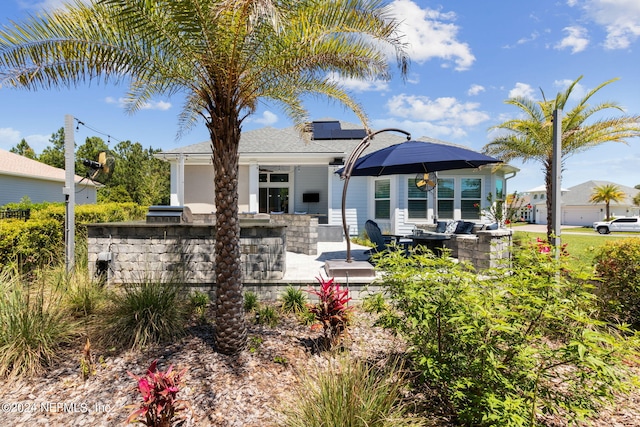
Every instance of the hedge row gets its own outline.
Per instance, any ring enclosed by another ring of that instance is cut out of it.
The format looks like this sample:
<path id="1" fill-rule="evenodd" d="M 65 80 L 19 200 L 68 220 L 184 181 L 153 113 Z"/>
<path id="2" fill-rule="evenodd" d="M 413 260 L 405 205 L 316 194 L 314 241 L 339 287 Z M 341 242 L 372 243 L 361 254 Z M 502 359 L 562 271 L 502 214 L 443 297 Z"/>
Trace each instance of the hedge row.
<path id="1" fill-rule="evenodd" d="M 64 248 L 64 235 L 65 207 L 64 203 L 48 204 L 30 205 L 31 213 L 30 219 L 26 221 L 15 219 L 0 220 L 0 270 L 7 266 L 16 266 L 20 272 L 26 272 L 36 267 L 64 262 L 65 253 Z M 81 249 L 86 247 L 86 224 L 93 223 L 120 222 L 144 219 L 148 208 L 132 203 L 110 203 L 95 205 L 78 205 L 75 210 L 76 236 L 76 252 L 87 253 Z"/>

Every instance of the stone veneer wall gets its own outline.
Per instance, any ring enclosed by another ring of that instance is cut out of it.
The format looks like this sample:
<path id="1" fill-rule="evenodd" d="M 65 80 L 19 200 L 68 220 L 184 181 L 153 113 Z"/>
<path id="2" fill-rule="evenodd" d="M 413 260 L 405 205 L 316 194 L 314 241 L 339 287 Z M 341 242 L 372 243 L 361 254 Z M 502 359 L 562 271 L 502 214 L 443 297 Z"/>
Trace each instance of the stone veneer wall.
<path id="1" fill-rule="evenodd" d="M 496 230 L 481 230 L 474 233 L 476 234 L 465 234 L 453 235 L 451 240 L 444 242 L 444 246 L 452 251 L 451 255 L 461 261 L 471 262 L 477 271 L 498 266 L 502 264 L 501 263 L 510 259 L 510 251 L 512 240 L 512 230 L 506 229 L 500 229 Z"/>
<path id="2" fill-rule="evenodd" d="M 186 285 L 205 286 L 215 284 L 214 265 L 215 227 L 211 224 L 157 224 L 135 223 L 88 224 L 88 258 L 90 271 L 95 273 L 100 259 L 109 259 L 106 279 L 109 284 L 139 283 L 145 280 L 178 280 Z M 284 226 L 268 224 L 241 226 L 241 263 L 243 271 L 243 281 L 247 283 L 259 283 L 265 280 L 273 280 L 282 279 L 286 270 L 286 259 L 287 241 Z"/>
<path id="3" fill-rule="evenodd" d="M 307 214 L 270 214 L 270 223 L 274 225 L 286 226 L 287 248 L 288 251 L 307 255 L 317 255 L 318 241 L 318 218 Z M 258 217 L 265 214 L 239 214 L 240 219 L 247 218 L 249 219 Z"/>

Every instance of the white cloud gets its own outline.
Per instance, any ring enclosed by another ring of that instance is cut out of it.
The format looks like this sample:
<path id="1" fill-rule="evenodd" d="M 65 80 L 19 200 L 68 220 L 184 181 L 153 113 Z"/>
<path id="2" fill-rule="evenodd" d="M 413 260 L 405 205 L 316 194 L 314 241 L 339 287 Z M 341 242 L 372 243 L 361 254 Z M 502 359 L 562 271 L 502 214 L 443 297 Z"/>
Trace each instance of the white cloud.
<path id="1" fill-rule="evenodd" d="M 163 101 L 152 101 L 144 104 L 141 108 L 141 109 L 146 110 L 156 110 L 165 111 L 170 109 L 171 107 L 171 103 Z"/>
<path id="2" fill-rule="evenodd" d="M 43 149 L 50 145 L 49 139 L 51 135 L 38 135 L 36 134 L 27 136 L 23 136 L 20 131 L 10 128 L 0 128 L 0 148 L 7 150 L 9 150 L 14 147 L 23 139 L 25 139 L 31 148 L 37 153 L 41 153 Z"/>
<path id="3" fill-rule="evenodd" d="M 583 51 L 588 46 L 589 42 L 587 35 L 587 31 L 584 27 L 578 26 L 570 26 L 563 29 L 568 35 L 555 45 L 555 49 L 562 50 L 566 48 L 570 48 L 572 53 L 577 53 Z"/>
<path id="4" fill-rule="evenodd" d="M 380 80 L 374 80 L 368 81 L 350 78 L 346 78 L 339 75 L 335 73 L 330 73 L 327 77 L 329 81 L 337 82 L 345 89 L 350 90 L 356 92 L 364 92 L 375 91 L 380 92 L 389 90 L 388 82 Z"/>
<path id="5" fill-rule="evenodd" d="M 586 0 L 579 2 L 575 0 L 569 0 L 567 5 L 581 7 L 584 11 L 587 18 L 604 28 L 607 34 L 604 44 L 605 49 L 626 49 L 640 37 L 640 1 L 636 0 Z"/>
<path id="6" fill-rule="evenodd" d="M 452 97 L 444 97 L 433 100 L 425 96 L 420 96 L 401 94 L 390 98 L 387 103 L 387 109 L 394 118 L 388 119 L 398 124 L 398 117 L 402 118 L 401 125 L 413 129 L 419 128 L 423 133 L 419 134 L 437 137 L 453 137 L 457 138 L 467 135 L 466 128 L 472 127 L 488 120 L 490 115 L 479 110 L 479 103 L 461 102 Z M 378 124 L 382 124 L 381 120 L 377 122 Z"/>
<path id="7" fill-rule="evenodd" d="M 479 94 L 480 93 L 485 91 L 486 90 L 485 87 L 482 86 L 477 84 L 472 84 L 470 88 L 468 89 L 467 94 L 470 96 L 474 96 Z"/>
<path id="8" fill-rule="evenodd" d="M 536 99 L 535 90 L 530 85 L 525 83 L 517 82 L 514 88 L 509 91 L 508 98 L 524 97 L 522 98 Z"/>
<path id="9" fill-rule="evenodd" d="M 156 110 L 165 111 L 170 109 L 172 105 L 168 102 L 162 101 L 151 101 L 143 104 L 139 109 L 146 110 Z M 121 108 L 127 108 L 127 103 L 125 98 L 120 98 L 116 99 L 112 97 L 106 97 L 104 101 L 108 104 L 114 104 Z"/>
<path id="10" fill-rule="evenodd" d="M 583 98 L 587 94 L 587 90 L 582 84 L 578 83 L 574 86 L 572 92 L 571 99 L 576 100 Z M 564 79 L 562 80 L 558 80 L 554 81 L 554 86 L 558 88 L 558 90 L 563 92 L 572 84 L 574 80 L 568 79 Z"/>
<path id="11" fill-rule="evenodd" d="M 459 27 L 451 22 L 455 20 L 456 16 L 453 12 L 444 13 L 437 10 L 426 8 L 422 9 L 414 2 L 410 0 L 395 0 L 392 4 L 397 19 L 401 21 L 399 29 L 406 35 L 409 46 L 408 51 L 413 62 L 422 63 L 435 58 L 447 61 L 443 66 L 449 66 L 450 61 L 454 63 L 456 70 L 466 70 L 470 68 L 475 59 L 468 44 L 456 40 Z"/>
<path id="12" fill-rule="evenodd" d="M 254 118 L 250 121 L 260 124 L 264 126 L 269 126 L 275 124 L 278 120 L 278 116 L 275 114 L 269 111 L 265 111 L 262 115 L 256 118 Z"/>

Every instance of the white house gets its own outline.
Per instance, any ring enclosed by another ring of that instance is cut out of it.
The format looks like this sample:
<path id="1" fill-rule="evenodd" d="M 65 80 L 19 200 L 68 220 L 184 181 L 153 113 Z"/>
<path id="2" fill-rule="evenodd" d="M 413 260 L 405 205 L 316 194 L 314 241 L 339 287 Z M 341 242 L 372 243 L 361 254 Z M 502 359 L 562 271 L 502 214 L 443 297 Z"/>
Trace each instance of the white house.
<path id="1" fill-rule="evenodd" d="M 0 206 L 10 203 L 19 203 L 24 196 L 28 196 L 32 203 L 49 202 L 65 202 L 65 197 L 62 190 L 65 185 L 65 170 L 57 168 L 5 150 L 0 149 Z M 91 204 L 97 202 L 97 186 L 92 182 L 75 175 L 76 190 L 75 199 L 77 204 Z"/>
<path id="2" fill-rule="evenodd" d="M 610 207 L 610 214 L 615 217 L 639 215 L 639 207 L 633 204 L 632 200 L 640 191 L 634 188 L 608 181 L 592 180 L 562 190 L 561 197 L 561 222 L 565 225 L 591 226 L 593 222 L 603 220 L 605 216 L 605 203 L 594 204 L 589 200 L 595 187 L 606 185 L 615 185 L 627 195 L 621 203 L 611 202 Z M 528 198 L 527 202 L 530 207 L 530 213 L 528 217 L 530 221 L 539 224 L 547 224 L 546 190 L 544 186 L 539 186 L 524 193 Z"/>
<path id="3" fill-rule="evenodd" d="M 305 213 L 318 216 L 320 224 L 342 225 L 341 214 L 343 183 L 336 171 L 340 169 L 351 152 L 366 135 L 365 131 L 355 125 L 334 120 L 310 122 L 306 137 L 302 137 L 294 127 L 282 129 L 268 127 L 242 133 L 239 150 L 239 211 L 249 213 Z M 438 201 L 434 203 L 432 193 L 420 191 L 415 185 L 416 175 L 398 175 L 375 177 L 351 177 L 346 200 L 346 213 L 350 234 L 357 235 L 363 230 L 367 219 L 374 219 L 384 231 L 394 234 L 409 234 L 416 223 L 433 223 L 435 219 L 461 219 L 482 222 L 481 209 L 487 205 L 487 194 L 494 192 L 494 200 L 507 194 L 507 180 L 519 170 L 508 165 L 491 165 L 483 168 L 438 172 Z M 210 141 L 200 143 L 158 153 L 157 157 L 169 161 L 171 165 L 171 205 L 189 207 L 193 213 L 211 213 L 215 211 Z M 375 136 L 365 154 L 406 140 L 405 136 L 392 132 L 384 132 Z M 416 139 L 443 144 L 448 143 L 423 137 Z"/>

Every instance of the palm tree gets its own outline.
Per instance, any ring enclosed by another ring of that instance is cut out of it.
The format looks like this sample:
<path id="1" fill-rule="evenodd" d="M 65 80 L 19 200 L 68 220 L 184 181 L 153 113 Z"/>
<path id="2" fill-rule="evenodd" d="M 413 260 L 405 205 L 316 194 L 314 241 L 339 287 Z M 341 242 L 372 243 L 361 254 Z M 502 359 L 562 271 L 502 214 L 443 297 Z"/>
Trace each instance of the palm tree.
<path id="1" fill-rule="evenodd" d="M 565 110 L 568 101 L 576 85 L 583 77 L 579 76 L 564 92 L 559 92 L 553 100 L 546 100 L 542 91 L 543 101 L 536 101 L 523 97 L 510 98 L 504 102 L 522 109 L 524 117 L 507 121 L 492 128 L 506 131 L 487 144 L 482 151 L 488 154 L 500 158 L 506 162 L 518 158 L 525 162 L 534 161 L 542 163 L 545 176 L 547 215 L 547 237 L 551 241 L 552 231 L 552 205 L 553 137 L 553 126 L 552 119 L 554 110 Z M 623 111 L 619 105 L 613 102 L 605 102 L 592 106 L 588 104 L 589 99 L 601 89 L 618 79 L 612 79 L 601 84 L 587 93 L 574 107 L 563 114 L 561 130 L 562 148 L 562 164 L 570 156 L 607 142 L 618 142 L 625 143 L 627 138 L 640 136 L 640 116 L 623 115 L 618 117 L 604 118 L 593 118 L 599 113 L 610 109 Z M 586 123 L 591 119 L 591 123 Z"/>
<path id="2" fill-rule="evenodd" d="M 335 100 L 349 108 L 367 125 L 364 110 L 329 74 L 359 79 L 391 79 L 389 53 L 395 53 L 402 77 L 406 75 L 408 60 L 396 20 L 382 0 L 279 0 L 93 0 L 76 2 L 62 10 L 30 18 L 23 23 L 5 25 L 0 32 L 0 83 L 5 87 L 33 89 L 82 84 L 88 81 L 127 83 L 129 112 L 135 112 L 155 95 L 184 95 L 185 101 L 179 117 L 179 134 L 202 120 L 210 133 L 215 182 L 216 226 L 215 270 L 217 288 L 215 335 L 217 350 L 230 355 L 244 348 L 246 341 L 240 262 L 238 207 L 238 148 L 243 121 L 254 112 L 261 99 L 277 104 L 302 132 L 308 117 L 301 98 L 308 93 Z"/>
<path id="3" fill-rule="evenodd" d="M 623 191 L 615 184 L 604 184 L 599 186 L 595 186 L 592 191 L 589 201 L 594 204 L 604 202 L 605 206 L 606 220 L 610 220 L 610 202 L 620 202 L 626 200 L 627 194 Z"/>

